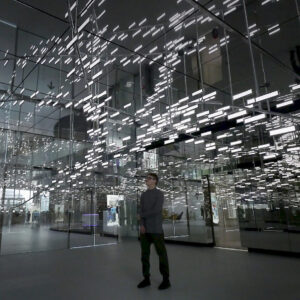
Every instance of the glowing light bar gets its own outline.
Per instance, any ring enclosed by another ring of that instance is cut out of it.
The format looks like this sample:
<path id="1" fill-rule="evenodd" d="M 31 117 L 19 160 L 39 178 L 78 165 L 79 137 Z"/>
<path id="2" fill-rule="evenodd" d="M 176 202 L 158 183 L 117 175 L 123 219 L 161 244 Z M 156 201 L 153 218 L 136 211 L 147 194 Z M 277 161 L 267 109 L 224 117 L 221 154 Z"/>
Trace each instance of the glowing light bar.
<path id="1" fill-rule="evenodd" d="M 98 59 L 96 59 L 92 64 L 91 62 L 90 69 L 91 69 L 97 64 L 101 61 L 99 57 Z"/>
<path id="2" fill-rule="evenodd" d="M 244 119 L 244 123 L 246 124 L 260 120 L 264 119 L 265 117 L 266 119 L 266 115 L 264 114 L 258 114 L 260 115 L 256 115 L 256 116 Z"/>
<path id="3" fill-rule="evenodd" d="M 231 141 L 230 145 L 233 146 L 241 144 L 243 142 L 240 140 L 232 142 Z"/>
<path id="4" fill-rule="evenodd" d="M 207 136 L 212 134 L 212 132 L 210 131 L 206 131 L 208 132 L 201 133 L 201 136 Z"/>
<path id="5" fill-rule="evenodd" d="M 265 100 L 270 98 L 275 97 L 279 95 L 279 92 L 277 91 L 270 93 L 260 96 L 255 99 L 256 101 L 257 102 Z"/>
<path id="6" fill-rule="evenodd" d="M 209 99 L 216 96 L 216 91 L 213 92 L 208 94 L 204 96 L 203 95 L 203 100 L 207 100 L 205 101 L 211 100 Z"/>
<path id="7" fill-rule="evenodd" d="M 293 85 L 292 90 L 300 89 L 300 84 L 294 86 Z"/>
<path id="8" fill-rule="evenodd" d="M 158 17 L 157 20 L 158 21 L 159 21 L 166 16 L 166 13 L 164 13 Z"/>
<path id="9" fill-rule="evenodd" d="M 165 146 L 167 144 L 169 144 L 175 142 L 175 139 L 171 139 L 164 141 Z"/>
<path id="10" fill-rule="evenodd" d="M 79 26 L 78 31 L 78 33 L 89 23 L 90 19 L 89 17 Z"/>
<path id="11" fill-rule="evenodd" d="M 198 118 L 209 114 L 209 111 L 205 111 L 203 112 L 199 113 L 195 116 Z"/>
<path id="12" fill-rule="evenodd" d="M 202 139 L 195 141 L 195 144 L 199 144 L 204 143 L 204 140 Z"/>
<path id="13" fill-rule="evenodd" d="M 100 71 L 93 76 L 92 77 L 93 81 L 94 80 L 98 77 L 104 72 L 102 70 Z"/>
<path id="14" fill-rule="evenodd" d="M 187 140 L 184 142 L 187 144 L 193 142 L 194 142 L 194 138 L 191 139 Z"/>
<path id="15" fill-rule="evenodd" d="M 288 133 L 294 132 L 296 130 L 295 126 L 288 126 L 290 127 L 281 128 L 273 130 L 270 130 L 270 136 L 272 136 Z"/>
<path id="16" fill-rule="evenodd" d="M 270 155 L 266 155 L 262 158 L 265 160 L 269 159 L 276 158 L 276 154 L 268 154 Z"/>
<path id="17" fill-rule="evenodd" d="M 248 90 L 235 95 L 233 95 L 233 100 L 236 100 L 246 96 L 252 94 L 252 89 L 250 89 Z"/>
<path id="18" fill-rule="evenodd" d="M 201 89 L 199 90 L 198 90 L 192 93 L 192 96 L 195 96 L 203 92 L 203 90 Z"/>
<path id="19" fill-rule="evenodd" d="M 190 97 L 185 97 L 180 99 L 177 101 L 180 103 L 187 101 L 189 98 Z"/>
<path id="20" fill-rule="evenodd" d="M 68 44 L 66 47 L 66 51 L 67 50 L 77 41 L 78 37 L 78 35 L 76 35 Z"/>
<path id="21" fill-rule="evenodd" d="M 236 118 L 243 116 L 247 114 L 247 111 L 246 110 L 242 110 L 242 111 L 228 115 L 228 120 Z"/>
<path id="22" fill-rule="evenodd" d="M 217 150 L 219 151 L 224 151 L 228 149 L 230 147 L 226 146 L 224 147 L 222 147 Z"/>
<path id="23" fill-rule="evenodd" d="M 278 108 L 290 105 L 294 103 L 291 99 L 290 101 L 286 101 L 282 103 L 276 105 L 276 108 Z"/>

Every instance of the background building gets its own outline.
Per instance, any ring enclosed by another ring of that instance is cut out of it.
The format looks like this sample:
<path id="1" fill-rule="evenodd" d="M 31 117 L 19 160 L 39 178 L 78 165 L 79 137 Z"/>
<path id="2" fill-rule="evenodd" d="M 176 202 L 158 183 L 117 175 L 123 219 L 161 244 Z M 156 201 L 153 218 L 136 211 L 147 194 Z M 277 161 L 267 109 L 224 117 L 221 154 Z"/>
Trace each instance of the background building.
<path id="1" fill-rule="evenodd" d="M 250 248 L 300 253 L 299 168 L 299 103 L 300 81 L 299 4 L 298 0 L 280 1 L 198 1 L 194 0 L 134 1 L 64 1 L 2 0 L 0 4 L 0 158 L 1 254 L 28 252 L 110 244 L 127 237 L 137 237 L 139 195 L 144 188 L 144 176 L 150 170 L 160 175 L 160 187 L 165 193 L 164 228 L 166 240 L 240 249 Z"/>

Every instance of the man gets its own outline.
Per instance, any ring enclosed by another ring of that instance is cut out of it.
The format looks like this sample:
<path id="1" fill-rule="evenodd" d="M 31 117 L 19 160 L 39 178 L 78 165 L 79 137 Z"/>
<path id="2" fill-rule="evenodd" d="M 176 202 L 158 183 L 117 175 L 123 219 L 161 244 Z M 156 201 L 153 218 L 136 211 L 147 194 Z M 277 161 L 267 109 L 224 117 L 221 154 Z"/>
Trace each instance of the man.
<path id="1" fill-rule="evenodd" d="M 162 290 L 170 287 L 168 259 L 164 241 L 164 236 L 162 226 L 162 210 L 164 198 L 163 192 L 157 189 L 158 177 L 155 173 L 149 173 L 146 178 L 147 190 L 141 195 L 140 212 L 140 233 L 141 253 L 141 257 L 144 280 L 138 284 L 138 288 L 143 288 L 150 285 L 150 264 L 149 260 L 150 256 L 150 247 L 153 242 L 157 253 L 159 257 L 159 264 L 160 272 L 163 276 L 163 280 L 158 289 Z"/>

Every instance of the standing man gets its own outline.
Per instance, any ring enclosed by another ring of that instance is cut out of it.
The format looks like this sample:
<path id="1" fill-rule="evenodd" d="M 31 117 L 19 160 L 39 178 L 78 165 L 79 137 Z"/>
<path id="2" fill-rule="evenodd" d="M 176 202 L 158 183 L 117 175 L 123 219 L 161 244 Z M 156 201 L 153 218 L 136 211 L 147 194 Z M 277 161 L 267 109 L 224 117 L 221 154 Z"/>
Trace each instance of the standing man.
<path id="1" fill-rule="evenodd" d="M 139 288 L 143 288 L 150 285 L 150 264 L 149 260 L 150 256 L 150 248 L 152 242 L 159 257 L 159 266 L 160 272 L 163 276 L 163 280 L 158 289 L 162 290 L 170 287 L 168 258 L 165 246 L 162 225 L 162 212 L 164 197 L 163 191 L 157 189 L 158 177 L 156 173 L 149 173 L 146 178 L 147 190 L 141 194 L 140 213 L 140 232 L 141 254 L 142 267 L 144 280 L 139 283 L 137 287 Z"/>

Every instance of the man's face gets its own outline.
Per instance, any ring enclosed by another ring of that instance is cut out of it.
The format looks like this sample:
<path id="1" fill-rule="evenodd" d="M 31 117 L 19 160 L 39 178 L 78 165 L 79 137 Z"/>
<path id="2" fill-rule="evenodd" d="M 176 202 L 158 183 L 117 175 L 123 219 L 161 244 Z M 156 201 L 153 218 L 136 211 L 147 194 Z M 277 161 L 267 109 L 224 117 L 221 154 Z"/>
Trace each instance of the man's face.
<path id="1" fill-rule="evenodd" d="M 150 175 L 147 175 L 146 180 L 145 178 L 145 182 L 148 188 L 152 188 L 152 187 L 156 186 L 156 179 Z"/>

